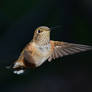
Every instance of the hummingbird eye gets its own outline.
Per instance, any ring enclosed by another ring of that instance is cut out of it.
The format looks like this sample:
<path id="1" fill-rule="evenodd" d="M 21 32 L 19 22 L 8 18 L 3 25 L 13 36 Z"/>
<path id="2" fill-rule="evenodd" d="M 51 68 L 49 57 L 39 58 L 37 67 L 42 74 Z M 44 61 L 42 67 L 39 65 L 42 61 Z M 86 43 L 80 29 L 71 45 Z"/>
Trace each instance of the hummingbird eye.
<path id="1" fill-rule="evenodd" d="M 38 34 L 39 33 L 42 31 L 38 30 Z"/>

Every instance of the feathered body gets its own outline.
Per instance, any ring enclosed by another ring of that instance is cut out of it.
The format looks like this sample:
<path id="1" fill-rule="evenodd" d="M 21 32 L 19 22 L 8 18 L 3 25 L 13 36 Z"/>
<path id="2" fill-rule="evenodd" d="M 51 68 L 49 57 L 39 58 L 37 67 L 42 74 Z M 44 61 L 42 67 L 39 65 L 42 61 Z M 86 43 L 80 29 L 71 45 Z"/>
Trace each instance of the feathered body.
<path id="1" fill-rule="evenodd" d="M 54 41 L 50 40 L 50 30 L 51 32 L 50 28 L 49 28 L 45 26 L 40 26 L 42 27 L 39 27 L 35 30 L 34 35 L 32 41 L 27 44 L 21 53 L 18 59 L 14 64 L 13 69 L 15 69 L 14 73 L 19 74 L 25 72 L 20 68 L 28 68 L 26 67 L 35 68 L 41 66 L 47 59 L 49 62 L 56 58 L 63 57 L 63 56 L 72 54 L 77 53 L 83 51 L 89 50 L 92 49 L 92 47 L 87 45 L 75 44 L 66 42 Z"/>

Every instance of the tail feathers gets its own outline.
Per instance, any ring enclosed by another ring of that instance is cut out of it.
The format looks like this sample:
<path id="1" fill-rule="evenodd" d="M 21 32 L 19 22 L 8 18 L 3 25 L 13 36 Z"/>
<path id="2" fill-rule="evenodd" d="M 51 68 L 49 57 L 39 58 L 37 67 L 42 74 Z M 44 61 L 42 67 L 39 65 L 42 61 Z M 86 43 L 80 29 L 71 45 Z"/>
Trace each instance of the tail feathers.
<path id="1" fill-rule="evenodd" d="M 12 68 L 15 69 L 21 67 L 25 67 L 24 63 L 19 61 L 16 61 L 13 66 Z"/>
<path id="2" fill-rule="evenodd" d="M 22 69 L 18 70 L 14 70 L 13 73 L 19 75 L 19 74 L 23 74 L 24 72 L 24 70 Z"/>
<path id="3" fill-rule="evenodd" d="M 23 74 L 25 69 L 24 63 L 22 62 L 15 62 L 13 68 L 12 66 L 13 69 L 13 73 L 15 74 L 19 74 L 17 75 L 22 74 Z"/>
<path id="4" fill-rule="evenodd" d="M 19 74 L 17 75 L 22 74 L 23 74 L 25 70 L 25 66 L 24 66 L 23 62 L 15 62 L 15 63 L 10 65 L 5 68 L 11 70 L 12 70 L 14 74 Z"/>

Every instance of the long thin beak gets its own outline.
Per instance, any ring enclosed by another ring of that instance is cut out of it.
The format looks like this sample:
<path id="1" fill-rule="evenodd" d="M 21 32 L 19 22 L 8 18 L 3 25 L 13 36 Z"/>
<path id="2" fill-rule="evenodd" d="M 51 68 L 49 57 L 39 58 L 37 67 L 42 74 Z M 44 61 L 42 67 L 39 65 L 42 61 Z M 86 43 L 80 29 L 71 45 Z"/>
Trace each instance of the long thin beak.
<path id="1" fill-rule="evenodd" d="M 60 25 L 56 25 L 58 26 L 50 27 L 50 30 L 54 30 L 58 28 L 59 28 L 63 27 Z"/>

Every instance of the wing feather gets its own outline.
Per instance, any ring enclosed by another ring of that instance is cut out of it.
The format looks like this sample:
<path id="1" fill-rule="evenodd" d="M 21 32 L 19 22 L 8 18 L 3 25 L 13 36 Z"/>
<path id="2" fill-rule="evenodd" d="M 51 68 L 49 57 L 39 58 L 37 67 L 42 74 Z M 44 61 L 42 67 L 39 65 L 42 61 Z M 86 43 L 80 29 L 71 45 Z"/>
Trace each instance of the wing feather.
<path id="1" fill-rule="evenodd" d="M 81 52 L 87 51 L 88 50 L 92 50 L 92 46 L 85 45 L 79 44 L 70 43 L 66 42 L 52 41 L 51 40 L 51 44 L 54 45 L 53 53 L 52 54 L 48 59 L 48 61 L 52 61 L 50 60 L 61 57 L 68 55 L 75 54 Z"/>

